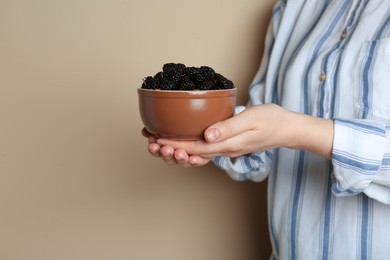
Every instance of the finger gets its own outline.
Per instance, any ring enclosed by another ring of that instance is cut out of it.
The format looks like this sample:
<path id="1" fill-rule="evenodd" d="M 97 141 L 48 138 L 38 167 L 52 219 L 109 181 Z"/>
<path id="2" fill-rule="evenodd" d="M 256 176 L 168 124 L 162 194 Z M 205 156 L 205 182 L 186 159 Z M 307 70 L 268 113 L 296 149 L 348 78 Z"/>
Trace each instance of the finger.
<path id="1" fill-rule="evenodd" d="M 210 144 L 203 141 L 178 141 L 167 139 L 157 139 L 157 143 L 161 146 L 170 146 L 176 149 L 180 149 L 185 150 L 187 154 L 192 155 L 196 155 L 207 158 L 210 158 L 217 155 L 224 155 L 220 153 L 222 152 L 226 149 L 226 145 L 229 145 L 225 142 L 219 142 L 214 144 Z"/>
<path id="2" fill-rule="evenodd" d="M 189 157 L 189 164 L 193 166 L 203 166 L 210 162 L 211 160 L 212 159 L 206 158 L 204 158 L 200 156 L 194 155 Z"/>
<path id="3" fill-rule="evenodd" d="M 161 156 L 160 154 L 160 150 L 161 146 L 156 143 L 150 143 L 148 146 L 148 150 L 151 155 L 155 157 L 159 157 Z"/>
<path id="4" fill-rule="evenodd" d="M 251 113 L 249 113 L 250 109 L 248 109 L 235 116 L 230 118 L 223 121 L 218 122 L 212 125 L 205 130 L 204 137 L 207 142 L 212 143 L 222 141 L 242 133 L 251 129 Z"/>
<path id="5" fill-rule="evenodd" d="M 171 146 L 176 149 L 182 149 L 190 155 L 196 155 L 202 157 L 206 159 L 210 159 L 216 156 L 222 156 L 235 157 L 253 151 L 254 147 L 256 147 L 257 143 L 253 141 L 255 137 L 256 133 L 253 131 L 249 131 L 242 134 L 234 136 L 226 140 L 214 143 L 208 143 L 204 141 L 177 141 L 166 139 L 157 139 L 157 143 L 162 146 L 166 145 Z"/>
<path id="6" fill-rule="evenodd" d="M 179 141 L 168 139 L 157 139 L 156 143 L 162 146 L 170 146 L 176 149 L 180 149 L 186 151 L 187 154 L 196 155 L 200 155 L 206 153 L 210 153 L 210 144 L 207 143 L 203 141 Z"/>
<path id="7" fill-rule="evenodd" d="M 149 145 L 151 143 L 156 143 L 157 139 L 157 138 L 153 136 L 149 136 L 151 137 L 148 137 L 148 141 Z"/>
<path id="8" fill-rule="evenodd" d="M 161 157 L 167 164 L 172 165 L 176 165 L 177 163 L 176 159 L 174 157 L 174 153 L 175 151 L 173 147 L 171 146 L 162 146 L 160 149 L 160 153 Z"/>
<path id="9" fill-rule="evenodd" d="M 181 149 L 177 149 L 176 151 L 175 149 L 174 155 L 176 162 L 182 166 L 186 167 L 190 167 L 191 165 L 189 163 L 189 156 L 185 151 Z"/>

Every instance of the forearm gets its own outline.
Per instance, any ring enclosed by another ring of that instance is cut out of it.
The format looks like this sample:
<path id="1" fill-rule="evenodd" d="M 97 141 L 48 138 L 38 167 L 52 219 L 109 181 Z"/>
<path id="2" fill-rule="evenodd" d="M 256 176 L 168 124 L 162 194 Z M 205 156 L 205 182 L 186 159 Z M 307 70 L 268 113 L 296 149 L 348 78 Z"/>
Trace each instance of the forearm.
<path id="1" fill-rule="evenodd" d="M 319 118 L 289 111 L 284 109 L 279 106 L 272 105 L 270 106 L 260 105 L 258 112 L 267 110 L 264 114 L 269 116 L 261 117 L 255 121 L 261 122 L 268 126 L 267 129 L 271 132 L 264 142 L 263 148 L 268 147 L 270 148 L 285 147 L 292 149 L 306 150 L 317 154 L 330 160 L 332 156 L 334 129 L 334 124 L 333 120 Z M 243 157 L 239 157 L 234 161 L 224 158 L 218 157 L 213 160 L 217 165 L 227 171 L 233 179 L 240 180 L 248 179 L 257 180 L 262 180 L 267 176 L 270 166 L 272 156 L 265 156 L 272 151 L 270 150 L 266 152 L 260 152 L 248 153 Z M 258 126 L 258 129 L 262 129 L 259 133 L 267 136 L 263 127 Z M 267 122 L 267 118 L 272 119 Z M 255 141 L 250 143 L 257 143 Z"/>
<path id="2" fill-rule="evenodd" d="M 287 131 L 291 131 L 291 137 L 287 140 L 288 142 L 287 147 L 293 149 L 306 150 L 317 154 L 328 159 L 332 158 L 333 139 L 334 133 L 334 124 L 333 120 L 320 118 L 311 116 L 292 112 L 288 112 L 290 118 L 287 123 Z"/>

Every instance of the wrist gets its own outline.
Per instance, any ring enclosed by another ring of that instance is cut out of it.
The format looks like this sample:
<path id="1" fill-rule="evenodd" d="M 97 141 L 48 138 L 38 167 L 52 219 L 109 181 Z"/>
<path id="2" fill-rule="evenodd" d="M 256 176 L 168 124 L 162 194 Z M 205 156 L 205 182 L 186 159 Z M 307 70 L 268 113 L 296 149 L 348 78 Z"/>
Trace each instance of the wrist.
<path id="1" fill-rule="evenodd" d="M 291 149 L 306 150 L 317 154 L 326 158 L 331 159 L 332 153 L 333 144 L 334 128 L 334 124 L 333 120 L 320 118 L 303 114 L 293 112 L 289 112 L 290 114 L 289 118 L 291 118 L 286 122 L 291 126 L 290 136 L 288 142 L 286 146 Z"/>

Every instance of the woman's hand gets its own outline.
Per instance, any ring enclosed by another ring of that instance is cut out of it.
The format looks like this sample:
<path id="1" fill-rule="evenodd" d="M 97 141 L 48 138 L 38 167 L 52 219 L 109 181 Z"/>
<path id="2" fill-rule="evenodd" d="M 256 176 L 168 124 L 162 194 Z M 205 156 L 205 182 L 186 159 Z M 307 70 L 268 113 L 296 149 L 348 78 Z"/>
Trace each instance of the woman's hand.
<path id="1" fill-rule="evenodd" d="M 293 149 L 302 149 L 311 151 L 327 158 L 331 158 L 331 154 L 333 141 L 333 121 L 300 114 L 288 111 L 275 104 L 265 104 L 251 107 L 233 117 L 215 124 L 207 128 L 204 135 L 206 141 L 178 141 L 163 139 L 156 139 L 148 134 L 144 135 L 149 138 L 149 144 L 148 149 L 151 154 L 157 157 L 161 157 L 169 164 L 180 164 L 185 166 L 198 165 L 203 165 L 209 162 L 215 156 L 220 156 L 235 157 L 246 154 L 278 147 L 285 147 Z"/>
<path id="2" fill-rule="evenodd" d="M 143 127 L 142 132 L 144 137 L 148 138 L 148 150 L 151 155 L 155 157 L 163 159 L 168 165 L 176 165 L 178 164 L 185 167 L 196 166 L 201 166 L 206 164 L 212 159 L 208 158 L 203 158 L 199 156 L 195 155 L 188 155 L 188 153 L 182 149 L 175 149 L 171 146 L 167 145 L 163 146 L 156 143 L 157 139 L 144 128 Z"/>

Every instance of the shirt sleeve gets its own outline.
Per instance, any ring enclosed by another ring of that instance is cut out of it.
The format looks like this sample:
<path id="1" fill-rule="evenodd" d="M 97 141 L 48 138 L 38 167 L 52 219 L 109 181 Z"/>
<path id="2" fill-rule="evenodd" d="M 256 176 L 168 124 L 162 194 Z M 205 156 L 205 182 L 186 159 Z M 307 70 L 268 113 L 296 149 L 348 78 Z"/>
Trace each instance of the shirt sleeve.
<path id="1" fill-rule="evenodd" d="M 234 158 L 218 156 L 212 160 L 217 166 L 223 170 L 233 179 L 239 181 L 249 180 L 257 182 L 265 179 L 269 174 L 273 160 L 273 150 L 268 151 L 262 151 Z M 265 40 L 265 48 L 259 70 L 255 76 L 249 88 L 250 99 L 247 106 L 257 105 L 265 102 L 265 85 L 269 63 L 269 58 L 271 54 L 278 31 L 284 10 L 285 5 L 284 1 L 278 1 L 274 7 L 272 15 L 272 18 L 267 30 L 267 34 Z M 236 108 L 235 114 L 239 113 L 245 109 L 245 107 L 240 106 Z"/>
<path id="2" fill-rule="evenodd" d="M 376 200 L 386 204 L 390 204 L 390 128 L 383 122 L 373 120 L 361 119 L 334 119 L 334 137 L 332 157 L 333 171 L 333 177 L 332 191 L 337 196 L 345 196 L 363 193 Z"/>
<path id="3" fill-rule="evenodd" d="M 239 181 L 249 180 L 259 182 L 265 179 L 268 175 L 270 170 L 270 166 L 272 161 L 272 153 L 267 151 L 268 152 L 263 152 L 253 153 L 246 156 L 242 156 L 235 158 L 222 157 L 218 156 L 213 158 L 213 162 L 220 168 L 226 171 L 227 174 L 233 179 Z"/>

